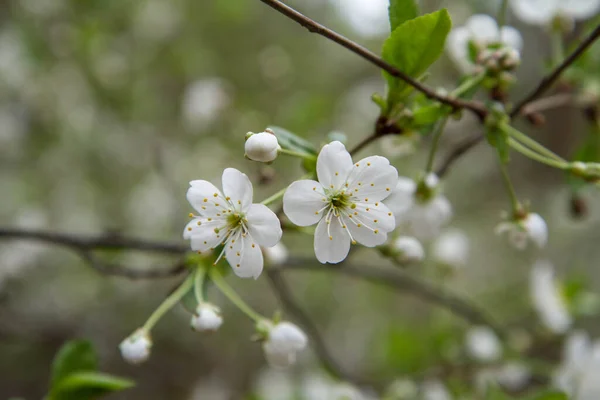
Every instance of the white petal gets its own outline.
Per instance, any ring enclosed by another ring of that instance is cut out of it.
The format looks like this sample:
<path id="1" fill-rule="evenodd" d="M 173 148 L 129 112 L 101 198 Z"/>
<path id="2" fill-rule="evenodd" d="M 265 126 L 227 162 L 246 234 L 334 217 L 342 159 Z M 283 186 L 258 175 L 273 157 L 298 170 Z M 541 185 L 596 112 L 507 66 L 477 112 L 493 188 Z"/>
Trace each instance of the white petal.
<path id="1" fill-rule="evenodd" d="M 392 166 L 387 158 L 379 156 L 371 156 L 358 161 L 353 167 L 347 182 L 349 191 L 355 196 L 367 202 L 376 202 L 384 199 L 390 195 L 397 183 L 398 176 L 396 168 Z"/>
<path id="2" fill-rule="evenodd" d="M 445 265 L 456 268 L 463 267 L 466 265 L 468 259 L 470 246 L 468 237 L 461 231 L 456 229 L 452 229 L 444 233 L 434 242 L 432 251 L 434 259 L 438 262 Z"/>
<path id="3" fill-rule="evenodd" d="M 384 203 L 396 217 L 396 224 L 399 224 L 404 218 L 405 213 L 411 209 L 414 203 L 414 193 L 416 189 L 416 183 L 411 179 L 403 177 L 399 177 L 395 189 L 392 190 L 392 194 L 385 199 Z"/>
<path id="4" fill-rule="evenodd" d="M 246 212 L 252 204 L 253 194 L 253 188 L 248 176 L 233 168 L 228 168 L 223 171 L 222 180 L 223 191 L 225 195 L 230 198 L 230 201 L 239 211 Z"/>
<path id="5" fill-rule="evenodd" d="M 228 233 L 223 230 L 219 231 L 219 233 L 215 232 L 215 228 L 224 225 L 221 223 L 208 224 L 203 222 L 193 233 L 191 237 L 191 246 L 192 250 L 202 252 L 213 249 L 219 245 L 225 238 Z"/>
<path id="6" fill-rule="evenodd" d="M 315 253 L 318 261 L 322 263 L 338 263 L 342 261 L 347 257 L 350 247 L 351 240 L 347 232 L 342 228 L 342 224 L 337 217 L 332 217 L 329 225 L 326 221 L 326 217 L 322 219 L 317 226 L 315 233 L 314 242 Z"/>
<path id="7" fill-rule="evenodd" d="M 278 243 L 282 235 L 282 231 L 279 219 L 278 218 L 275 213 L 266 206 L 261 204 L 252 204 L 246 215 L 248 222 L 248 228 L 251 235 L 256 241 L 261 246 L 271 247 Z"/>
<path id="8" fill-rule="evenodd" d="M 554 16 L 558 13 L 559 9 L 560 0 L 511 0 L 510 4 L 513 11 L 516 16 L 523 21 L 530 24 L 543 25 L 549 24 Z"/>
<path id="9" fill-rule="evenodd" d="M 442 195 L 439 195 L 430 201 L 430 206 L 435 219 L 439 220 L 439 225 L 441 226 L 447 223 L 451 218 L 453 214 L 452 205 L 446 197 Z"/>
<path id="10" fill-rule="evenodd" d="M 552 265 L 546 261 L 537 261 L 532 268 L 530 279 L 532 302 L 542 321 L 551 331 L 558 333 L 564 333 L 571 327 L 572 320 L 565 303 L 557 288 L 554 278 L 554 273 Z"/>
<path id="11" fill-rule="evenodd" d="M 290 366 L 295 363 L 296 357 L 295 353 L 281 352 L 274 349 L 272 344 L 268 342 L 263 342 L 263 349 L 268 363 L 271 367 L 276 368 L 286 368 Z"/>
<path id="12" fill-rule="evenodd" d="M 495 19 L 488 15 L 482 14 L 477 14 L 472 16 L 467 20 L 466 25 L 475 40 L 485 43 L 490 43 L 500 41 L 498 26 Z"/>
<path id="13" fill-rule="evenodd" d="M 345 183 L 353 165 L 351 157 L 343 144 L 337 140 L 324 146 L 318 156 L 317 161 L 317 174 L 319 182 L 326 188 L 333 188 L 338 189 Z"/>
<path id="14" fill-rule="evenodd" d="M 381 245 L 387 241 L 387 232 L 376 228 L 372 222 L 368 224 L 366 223 L 359 223 L 348 218 L 344 218 L 342 220 L 349 230 L 352 237 L 356 242 L 368 247 L 373 247 Z"/>
<path id="15" fill-rule="evenodd" d="M 523 39 L 520 32 L 516 28 L 509 26 L 505 26 L 501 28 L 501 33 L 502 43 L 503 43 L 513 49 L 520 51 L 523 47 Z"/>
<path id="16" fill-rule="evenodd" d="M 259 245 L 249 233 L 245 237 L 238 235 L 230 239 L 226 245 L 225 253 L 228 262 L 236 275 L 242 278 L 248 278 L 253 277 L 255 280 L 260 275 L 263 269 L 263 256 Z"/>
<path id="17" fill-rule="evenodd" d="M 502 354 L 502 346 L 496 334 L 488 326 L 477 326 L 472 328 L 467 332 L 466 341 L 466 346 L 470 356 L 479 361 L 486 362 L 492 362 L 498 360 Z"/>
<path id="18" fill-rule="evenodd" d="M 531 213 L 524 221 L 525 228 L 529 236 L 534 243 L 540 248 L 544 247 L 546 245 L 548 238 L 548 231 L 546 223 L 540 215 L 536 213 Z"/>
<path id="19" fill-rule="evenodd" d="M 585 19 L 590 18 L 596 15 L 600 10 L 600 0 L 563 0 L 560 6 L 560 9 L 569 15 L 576 19 Z"/>
<path id="20" fill-rule="evenodd" d="M 190 182 L 190 186 L 186 195 L 187 199 L 194 208 L 203 216 L 207 209 L 206 206 L 214 204 L 215 194 L 217 198 L 223 199 L 223 195 L 219 189 L 211 183 L 205 180 L 196 180 Z"/>
<path id="21" fill-rule="evenodd" d="M 283 208 L 286 215 L 293 223 L 299 226 L 309 226 L 315 224 L 322 218 L 323 214 L 320 210 L 326 205 L 324 192 L 320 183 L 313 180 L 301 180 L 292 183 L 285 192 L 283 199 Z"/>
<path id="22" fill-rule="evenodd" d="M 474 67 L 469 58 L 469 42 L 471 39 L 471 33 L 467 27 L 457 27 L 450 32 L 446 45 L 446 49 L 453 62 L 456 63 L 459 68 L 462 72 L 468 72 Z"/>
<path id="23" fill-rule="evenodd" d="M 193 218 L 186 226 L 184 229 L 183 236 L 184 239 L 189 240 L 194 233 L 197 233 L 200 227 L 198 224 L 199 221 L 201 223 L 202 219 L 200 218 Z"/>

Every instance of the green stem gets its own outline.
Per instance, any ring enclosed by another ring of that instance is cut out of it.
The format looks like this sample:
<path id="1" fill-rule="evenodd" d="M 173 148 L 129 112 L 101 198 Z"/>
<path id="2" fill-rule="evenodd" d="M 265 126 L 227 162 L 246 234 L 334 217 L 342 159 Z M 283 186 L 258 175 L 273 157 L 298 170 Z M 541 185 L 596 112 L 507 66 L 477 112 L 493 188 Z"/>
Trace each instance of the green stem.
<path id="1" fill-rule="evenodd" d="M 465 93 L 471 90 L 477 86 L 483 81 L 485 77 L 485 73 L 481 73 L 469 79 L 464 82 L 457 88 L 451 92 L 451 96 L 459 97 Z"/>
<path id="2" fill-rule="evenodd" d="M 285 187 L 271 196 L 261 202 L 260 204 L 267 205 L 268 205 L 282 197 L 287 189 L 287 187 Z"/>
<path id="3" fill-rule="evenodd" d="M 432 171 L 436 152 L 438 148 L 439 142 L 449 118 L 445 116 L 438 124 L 433 134 L 432 142 L 426 166 L 426 173 L 430 173 Z"/>
<path id="4" fill-rule="evenodd" d="M 260 315 L 256 312 L 241 299 L 237 294 L 225 281 L 221 275 L 216 269 L 212 269 L 209 274 L 210 278 L 220 291 L 235 305 L 250 318 L 256 322 L 266 319 Z"/>
<path id="5" fill-rule="evenodd" d="M 549 166 L 560 169 L 568 169 L 569 165 L 567 163 L 551 159 L 534 151 L 520 143 L 513 138 L 509 138 L 508 141 L 509 145 L 515 150 L 527 157 L 534 160 Z"/>
<path id="6" fill-rule="evenodd" d="M 498 157 L 500 164 L 500 168 L 502 175 L 511 203 L 512 209 L 515 214 L 521 210 L 521 206 L 517 196 L 513 185 L 507 170 L 506 164 L 502 161 L 500 157 L 500 153 L 498 151 Z"/>
<path id="7" fill-rule="evenodd" d="M 556 154 L 528 136 L 519 131 L 508 124 L 504 123 L 500 125 L 500 129 L 519 142 L 542 155 L 559 162 L 566 163 L 566 160 Z"/>
<path id="8" fill-rule="evenodd" d="M 279 149 L 278 153 L 302 158 L 305 159 L 312 159 L 312 160 L 316 159 L 316 156 L 310 154 L 298 152 L 293 151 L 285 149 L 281 148 L 283 149 Z"/>
<path id="9" fill-rule="evenodd" d="M 194 283 L 195 273 L 190 273 L 184 282 L 172 293 L 166 298 L 163 302 L 151 315 L 143 326 L 143 329 L 148 332 L 152 329 L 157 322 L 161 319 L 163 315 L 179 302 L 192 287 Z"/>
<path id="10" fill-rule="evenodd" d="M 563 34 L 560 29 L 554 28 L 551 35 L 552 57 L 552 64 L 557 66 L 561 64 L 565 57 Z"/>
<path id="11" fill-rule="evenodd" d="M 204 267 L 203 266 L 199 266 L 196 270 L 195 274 L 194 291 L 197 302 L 200 304 L 204 302 L 204 297 L 202 292 L 206 271 Z"/>
<path id="12" fill-rule="evenodd" d="M 502 2 L 496 19 L 499 30 L 504 26 L 506 22 L 506 18 L 507 10 L 508 0 L 502 0 Z M 498 39 L 501 41 L 501 38 Z"/>

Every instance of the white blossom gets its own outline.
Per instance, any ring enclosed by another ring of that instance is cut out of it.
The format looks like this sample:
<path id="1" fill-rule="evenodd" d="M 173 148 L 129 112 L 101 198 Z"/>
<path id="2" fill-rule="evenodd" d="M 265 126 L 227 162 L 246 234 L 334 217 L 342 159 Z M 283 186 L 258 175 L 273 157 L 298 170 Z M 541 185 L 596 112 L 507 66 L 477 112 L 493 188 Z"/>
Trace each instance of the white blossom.
<path id="1" fill-rule="evenodd" d="M 120 343 L 119 348 L 124 360 L 132 364 L 138 364 L 146 361 L 149 357 L 152 344 L 149 334 L 143 329 L 139 329 Z"/>
<path id="2" fill-rule="evenodd" d="M 450 219 L 452 215 L 452 206 L 445 196 L 440 195 L 438 177 L 434 174 L 428 174 L 419 184 L 411 179 L 404 177 L 399 178 L 391 194 L 384 202 L 394 214 L 396 222 L 396 226 L 406 228 L 406 232 L 416 237 L 421 240 L 428 240 L 437 236 L 442 228 Z"/>
<path id="3" fill-rule="evenodd" d="M 568 311 L 567 306 L 557 286 L 552 265 L 546 261 L 538 260 L 534 265 L 531 271 L 530 282 L 530 289 L 533 305 L 538 314 L 545 326 L 554 332 L 559 333 L 564 333 L 569 329 L 572 323 L 572 319 Z"/>
<path id="4" fill-rule="evenodd" d="M 395 251 L 399 253 L 398 256 L 399 260 L 404 263 L 416 263 L 420 262 L 424 259 L 425 253 L 422 245 L 416 238 L 408 236 L 401 236 L 394 240 L 392 247 Z"/>
<path id="5" fill-rule="evenodd" d="M 523 21 L 530 24 L 549 26 L 555 18 L 560 17 L 570 18 L 572 20 L 583 20 L 595 16 L 600 10 L 600 0 L 511 0 L 510 4 L 513 11 L 516 16 Z"/>
<path id="6" fill-rule="evenodd" d="M 182 117 L 187 127 L 194 130 L 201 130 L 214 121 L 224 109 L 226 109 L 230 102 L 230 98 L 227 92 L 225 82 L 219 78 L 207 78 L 190 83 L 186 88 L 182 102 Z"/>
<path id="7" fill-rule="evenodd" d="M 570 395 L 573 400 L 595 400 L 600 398 L 600 381 L 597 379 L 600 374 L 600 342 L 596 341 L 592 342 L 587 334 L 581 331 L 577 331 L 570 334 L 565 341 L 563 352 L 563 359 L 561 365 L 556 372 L 554 376 L 554 384 Z"/>
<path id="8" fill-rule="evenodd" d="M 529 213 L 522 217 L 524 218 L 501 222 L 495 229 L 496 234 L 501 235 L 507 232 L 509 241 L 514 247 L 520 250 L 525 249 L 530 241 L 534 243 L 537 247 L 542 248 L 546 245 L 548 238 L 548 229 L 545 221 L 538 213 Z"/>
<path id="9" fill-rule="evenodd" d="M 305 376 L 300 387 L 300 399 L 305 400 L 369 400 L 373 398 L 347 382 L 337 382 L 321 374 L 312 373 L 311 375 Z M 277 400 L 283 400 L 281 397 Z"/>
<path id="10" fill-rule="evenodd" d="M 469 238 L 461 231 L 457 229 L 453 229 L 442 233 L 433 244 L 432 252 L 434 260 L 443 265 L 455 268 L 459 268 L 463 267 L 467 264 L 470 248 Z"/>
<path id="11" fill-rule="evenodd" d="M 294 394 L 295 390 L 294 383 L 290 375 L 287 371 L 270 368 L 264 368 L 259 374 L 255 382 L 255 393 L 260 400 L 292 400 L 295 398 Z"/>
<path id="12" fill-rule="evenodd" d="M 421 394 L 420 399 L 425 400 L 452 400 L 452 396 L 446 386 L 441 382 L 437 380 L 431 380 L 423 383 L 420 390 Z"/>
<path id="13" fill-rule="evenodd" d="M 224 253 L 235 274 L 243 278 L 253 277 L 257 278 L 263 270 L 263 257 L 260 247 L 272 247 L 278 243 L 282 235 L 280 222 L 274 212 L 264 205 L 252 203 L 253 195 L 252 184 L 246 175 L 233 168 L 226 168 L 223 173 L 222 179 L 223 193 L 210 182 L 203 180 L 191 181 L 187 194 L 187 199 L 200 215 L 193 217 L 184 230 L 183 237 L 191 240 L 191 248 L 200 253 L 213 250 L 223 242 L 225 245 L 216 263 Z"/>
<path id="14" fill-rule="evenodd" d="M 531 378 L 532 374 L 530 369 L 527 365 L 517 361 L 510 361 L 499 367 L 496 373 L 496 378 L 499 384 L 512 391 L 519 391 L 524 389 Z"/>
<path id="15" fill-rule="evenodd" d="M 267 262 L 271 265 L 282 265 L 288 260 L 289 256 L 289 252 L 286 246 L 282 242 L 278 242 L 275 246 L 271 247 L 267 247 L 263 248 L 263 252 Z"/>
<path id="16" fill-rule="evenodd" d="M 387 234 L 395 229 L 394 215 L 382 201 L 389 196 L 397 180 L 397 171 L 386 158 L 378 156 L 367 157 L 353 164 L 351 157 L 342 143 L 337 140 L 323 147 L 317 159 L 317 170 L 318 182 L 313 180 L 302 180 L 292 183 L 287 190 L 283 199 L 284 212 L 293 223 L 300 226 L 308 226 L 318 223 L 315 233 L 314 246 L 317 259 L 322 263 L 338 263 L 345 259 L 349 251 L 351 243 L 360 243 L 368 247 L 381 246 L 387 239 Z"/>
<path id="17" fill-rule="evenodd" d="M 497 336 L 489 327 L 481 326 L 471 328 L 467 333 L 466 338 L 466 348 L 471 357 L 482 362 L 490 362 L 497 361 L 502 355 L 502 346 Z"/>
<path id="18" fill-rule="evenodd" d="M 263 344 L 263 349 L 268 362 L 272 367 L 279 368 L 285 368 L 295 363 L 296 359 L 296 353 L 304 349 L 307 345 L 308 339 L 305 333 L 297 326 L 289 322 L 284 321 L 274 325 L 270 323 L 266 338 Z"/>
<path id="19" fill-rule="evenodd" d="M 223 322 L 220 309 L 216 306 L 212 304 L 208 303 L 202 303 L 197 306 L 195 314 L 192 316 L 191 323 L 191 327 L 198 332 L 202 332 L 206 331 L 213 332 L 219 329 Z"/>
<path id="20" fill-rule="evenodd" d="M 471 54 L 470 47 L 478 52 L 486 51 L 490 46 L 496 51 L 498 45 L 502 45 L 509 49 L 517 52 L 516 57 L 513 51 L 513 58 L 518 58 L 518 54 L 521 50 L 523 46 L 523 40 L 519 31 L 511 26 L 504 26 L 499 29 L 496 20 L 488 15 L 478 14 L 470 17 L 464 25 L 453 29 L 450 33 L 446 45 L 446 49 L 450 57 L 464 73 L 468 73 L 474 71 L 476 54 Z"/>
<path id="21" fill-rule="evenodd" d="M 248 133 L 245 145 L 245 153 L 246 157 L 252 160 L 262 162 L 271 162 L 277 157 L 280 147 L 277 138 L 272 131 L 268 130 L 260 133 Z"/>

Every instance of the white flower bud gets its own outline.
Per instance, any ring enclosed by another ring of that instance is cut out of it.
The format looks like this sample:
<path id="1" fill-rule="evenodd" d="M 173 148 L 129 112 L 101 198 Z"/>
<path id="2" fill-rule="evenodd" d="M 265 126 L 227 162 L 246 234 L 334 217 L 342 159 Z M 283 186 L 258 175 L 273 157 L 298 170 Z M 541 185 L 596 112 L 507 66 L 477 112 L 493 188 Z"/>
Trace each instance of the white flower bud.
<path id="1" fill-rule="evenodd" d="M 264 132 L 247 135 L 247 139 L 245 143 L 245 153 L 246 157 L 252 160 L 262 162 L 271 162 L 277 157 L 278 151 L 280 148 L 277 138 L 271 131 L 268 130 Z"/>
<path id="2" fill-rule="evenodd" d="M 468 237 L 461 231 L 454 229 L 452 229 L 440 235 L 433 245 L 432 253 L 436 262 L 454 268 L 460 268 L 465 266 L 468 260 L 470 246 Z"/>
<path id="3" fill-rule="evenodd" d="M 152 344 L 149 334 L 144 329 L 140 328 L 124 340 L 123 340 L 119 346 L 120 351 L 124 360 L 132 364 L 138 364 L 146 361 L 149 357 Z"/>
<path id="4" fill-rule="evenodd" d="M 278 242 L 275 246 L 269 247 L 263 247 L 263 252 L 267 262 L 271 265 L 282 265 L 288 260 L 289 256 L 289 252 L 286 246 L 282 242 Z"/>
<path id="5" fill-rule="evenodd" d="M 501 357 L 502 351 L 502 347 L 498 338 L 490 328 L 482 326 L 471 328 L 467 333 L 466 340 L 466 347 L 469 354 L 475 359 L 482 362 L 492 362 L 497 360 Z"/>
<path id="6" fill-rule="evenodd" d="M 522 250 L 526 248 L 529 240 L 542 249 L 546 244 L 548 239 L 548 231 L 546 223 L 542 217 L 536 213 L 528 213 L 524 218 L 514 221 L 506 221 L 499 224 L 495 230 L 496 234 L 508 233 L 509 242 L 517 249 Z"/>
<path id="7" fill-rule="evenodd" d="M 425 253 L 422 245 L 416 238 L 407 236 L 399 236 L 393 243 L 393 249 L 399 253 L 398 256 L 399 260 L 404 263 L 416 263 L 420 262 L 424 259 Z"/>
<path id="8" fill-rule="evenodd" d="M 212 304 L 208 303 L 202 303 L 198 305 L 198 306 L 194 315 L 191 320 L 191 327 L 195 330 L 199 332 L 213 332 L 219 329 L 223 322 L 221 315 L 220 309 L 216 306 Z"/>
<path id="9" fill-rule="evenodd" d="M 266 339 L 263 343 L 263 349 L 268 362 L 272 366 L 278 368 L 285 368 L 295 363 L 297 352 L 302 350 L 306 347 L 308 340 L 306 334 L 297 326 L 289 322 L 284 321 L 274 325 L 271 324 Z"/>

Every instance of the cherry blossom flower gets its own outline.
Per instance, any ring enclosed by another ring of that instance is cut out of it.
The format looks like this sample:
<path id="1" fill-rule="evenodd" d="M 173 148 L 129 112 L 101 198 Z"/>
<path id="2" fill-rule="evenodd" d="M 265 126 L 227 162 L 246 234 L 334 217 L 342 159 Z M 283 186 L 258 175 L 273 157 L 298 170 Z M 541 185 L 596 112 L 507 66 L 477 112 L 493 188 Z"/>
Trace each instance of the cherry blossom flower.
<path id="1" fill-rule="evenodd" d="M 523 40 L 519 31 L 513 27 L 505 26 L 499 29 L 496 20 L 488 15 L 478 14 L 470 17 L 464 25 L 453 29 L 450 33 L 446 45 L 446 49 L 450 57 L 464 73 L 468 73 L 473 72 L 478 56 L 489 49 L 493 50 L 497 50 L 503 46 L 513 51 L 511 59 L 519 58 L 519 52 L 523 46 Z M 508 64 L 514 64 L 514 59 L 513 62 Z"/>
<path id="2" fill-rule="evenodd" d="M 120 343 L 119 348 L 124 360 L 132 364 L 138 364 L 144 362 L 149 358 L 152 345 L 152 342 L 148 333 L 143 329 L 139 329 Z"/>
<path id="3" fill-rule="evenodd" d="M 445 196 L 440 194 L 438 177 L 434 174 L 429 174 L 418 183 L 408 178 L 404 177 L 399 178 L 391 195 L 385 200 L 385 204 L 390 208 L 394 215 L 396 220 L 396 226 L 406 228 L 406 232 L 416 237 L 421 240 L 429 240 L 439 235 L 441 229 L 450 219 L 452 215 L 452 206 Z"/>
<path id="4" fill-rule="evenodd" d="M 195 330 L 199 332 L 213 332 L 219 329 L 223 322 L 220 310 L 217 306 L 209 303 L 200 303 L 196 309 L 196 311 L 191 320 L 191 327 Z"/>
<path id="5" fill-rule="evenodd" d="M 267 323 L 268 330 L 266 339 L 263 343 L 263 349 L 268 362 L 271 366 L 279 368 L 285 368 L 295 363 L 296 357 L 296 353 L 302 350 L 306 347 L 308 340 L 306 334 L 297 326 L 289 322 L 284 321 L 276 324 Z"/>
<path id="6" fill-rule="evenodd" d="M 600 10 L 600 0 L 511 0 L 510 4 L 513 11 L 516 16 L 523 21 L 530 24 L 547 26 L 551 24 L 554 19 L 558 17 L 565 17 L 573 20 L 583 20 L 595 16 Z"/>
<path id="7" fill-rule="evenodd" d="M 570 334 L 565 341 L 563 352 L 563 359 L 561 365 L 556 372 L 553 380 L 556 386 L 570 395 L 573 400 L 590 400 L 600 398 L 600 383 L 597 378 L 600 373 L 600 342 L 596 340 L 592 342 L 587 334 L 582 331 L 577 331 Z"/>
<path id="8" fill-rule="evenodd" d="M 267 129 L 265 132 L 257 133 L 248 132 L 245 144 L 245 153 L 246 157 L 252 160 L 262 162 L 271 162 L 277 157 L 280 147 L 277 138 L 272 131 Z"/>
<path id="9" fill-rule="evenodd" d="M 455 229 L 451 229 L 441 234 L 433 244 L 432 253 L 435 261 L 445 266 L 448 266 L 452 268 L 462 268 L 467 264 L 470 247 L 469 239 L 462 231 Z"/>
<path id="10" fill-rule="evenodd" d="M 528 242 L 532 242 L 540 248 L 542 248 L 546 245 L 548 238 L 548 231 L 546 223 L 542 217 L 536 213 L 527 213 L 526 215 L 518 219 L 503 222 L 498 225 L 495 230 L 496 234 L 501 235 L 507 232 L 509 241 L 515 248 L 522 250 L 527 247 Z"/>
<path id="11" fill-rule="evenodd" d="M 257 278 L 263 270 L 263 257 L 260 247 L 271 247 L 277 244 L 282 236 L 282 232 L 279 220 L 275 214 L 265 205 L 252 203 L 253 193 L 252 184 L 246 175 L 233 168 L 228 168 L 224 170 L 222 178 L 223 193 L 210 182 L 203 180 L 191 181 L 187 194 L 187 199 L 200 215 L 193 217 L 184 230 L 183 237 L 191 240 L 191 248 L 200 253 L 213 250 L 222 243 L 226 244 L 215 263 L 224 255 L 237 276 L 244 278 L 252 277 Z"/>
<path id="12" fill-rule="evenodd" d="M 471 328 L 467 333 L 466 338 L 466 347 L 469 354 L 475 359 L 482 362 L 491 362 L 496 361 L 502 356 L 502 347 L 500 341 L 494 332 L 489 327 L 481 326 Z"/>
<path id="13" fill-rule="evenodd" d="M 282 265 L 288 260 L 289 256 L 289 252 L 286 246 L 282 242 L 278 242 L 275 246 L 271 247 L 263 248 L 263 253 L 267 262 L 271 265 Z"/>
<path id="14" fill-rule="evenodd" d="M 393 241 L 392 247 L 395 251 L 399 253 L 398 256 L 399 260 L 404 263 L 416 263 L 420 262 L 424 259 L 425 253 L 422 245 L 416 238 L 407 236 L 401 236 Z"/>
<path id="15" fill-rule="evenodd" d="M 382 201 L 390 195 L 397 181 L 397 171 L 386 158 L 379 156 L 367 157 L 353 164 L 350 154 L 341 142 L 335 141 L 323 147 L 317 159 L 317 170 L 318 182 L 313 180 L 300 180 L 291 184 L 284 195 L 283 202 L 284 212 L 293 223 L 300 226 L 309 226 L 317 223 L 314 241 L 314 246 L 317 259 L 322 263 L 338 263 L 345 259 L 349 251 L 351 243 L 359 243 L 369 247 L 381 245 L 387 240 L 387 234 L 395 229 L 394 215 Z"/>
<path id="16" fill-rule="evenodd" d="M 533 305 L 544 325 L 552 331 L 556 333 L 564 333 L 569 329 L 572 323 L 572 319 L 564 299 L 561 295 L 554 277 L 554 271 L 552 266 L 549 262 L 538 260 L 534 265 L 531 271 L 530 282 L 530 291 Z"/>

